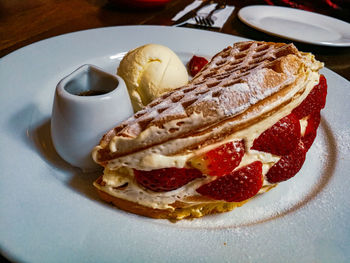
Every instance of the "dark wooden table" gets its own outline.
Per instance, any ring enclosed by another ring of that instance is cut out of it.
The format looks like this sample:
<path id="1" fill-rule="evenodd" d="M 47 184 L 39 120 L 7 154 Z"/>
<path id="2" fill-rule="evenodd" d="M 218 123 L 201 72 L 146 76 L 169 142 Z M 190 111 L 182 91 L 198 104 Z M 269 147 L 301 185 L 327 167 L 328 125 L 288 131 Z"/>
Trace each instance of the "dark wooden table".
<path id="1" fill-rule="evenodd" d="M 108 26 L 149 24 L 156 25 L 171 25 L 171 18 L 194 0 L 174 0 L 161 8 L 146 8 L 134 9 L 112 4 L 107 0 L 0 0 L 0 57 L 4 56 L 17 49 L 40 40 L 66 33 L 81 30 Z M 236 9 L 220 31 L 224 33 L 236 35 L 256 40 L 276 41 L 289 42 L 289 40 L 273 37 L 246 26 L 237 18 L 237 13 L 240 8 L 249 4 L 272 4 L 306 9 L 336 17 L 345 20 L 350 20 L 350 5 L 348 0 L 337 0 L 334 8 L 329 4 L 336 2 L 323 0 L 316 1 L 286 0 L 252 0 L 246 1 L 228 0 L 228 3 L 234 5 Z M 303 44 L 295 42 L 296 46 L 301 50 L 314 53 L 317 59 L 324 61 L 327 67 L 350 80 L 350 48 L 330 47 Z M 220 30 L 210 29 L 216 31 Z"/>
<path id="2" fill-rule="evenodd" d="M 0 0 L 0 58 L 22 47 L 40 40 L 66 33 L 93 28 L 124 25 L 171 25 L 171 18 L 194 0 L 174 0 L 160 8 L 145 8 L 135 9 L 113 4 L 107 0 Z M 253 4 L 272 4 L 282 6 L 291 6 L 297 8 L 306 9 L 336 17 L 350 22 L 350 5 L 348 0 L 327 1 L 323 0 L 316 1 L 286 0 L 228 0 L 228 4 L 233 4 L 236 8 L 221 30 L 215 29 L 211 30 L 258 40 L 290 42 L 287 40 L 273 37 L 246 26 L 237 18 L 237 13 L 241 7 Z M 315 54 L 316 58 L 324 62 L 327 67 L 350 80 L 350 48 L 330 47 L 303 44 L 295 42 L 296 46 L 301 50 Z"/>

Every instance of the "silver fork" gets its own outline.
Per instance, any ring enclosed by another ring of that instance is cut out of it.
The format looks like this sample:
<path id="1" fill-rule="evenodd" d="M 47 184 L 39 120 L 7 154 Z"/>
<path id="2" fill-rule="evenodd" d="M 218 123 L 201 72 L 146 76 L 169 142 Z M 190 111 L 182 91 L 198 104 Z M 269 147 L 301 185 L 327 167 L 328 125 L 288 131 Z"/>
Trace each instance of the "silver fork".
<path id="1" fill-rule="evenodd" d="M 194 18 L 196 22 L 196 24 L 203 26 L 207 26 L 210 27 L 214 24 L 214 20 L 212 18 L 213 14 L 219 10 L 224 9 L 226 6 L 226 1 L 222 1 L 218 3 L 217 4 L 215 7 L 206 17 L 202 16 L 197 16 Z"/>

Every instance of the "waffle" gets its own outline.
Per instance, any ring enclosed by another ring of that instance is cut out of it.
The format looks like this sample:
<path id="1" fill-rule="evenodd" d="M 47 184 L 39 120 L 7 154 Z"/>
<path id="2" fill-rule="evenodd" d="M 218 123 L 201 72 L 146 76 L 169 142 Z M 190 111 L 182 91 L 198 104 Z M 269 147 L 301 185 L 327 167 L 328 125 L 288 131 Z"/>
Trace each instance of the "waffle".
<path id="1" fill-rule="evenodd" d="M 194 180 L 176 190 L 162 193 L 155 193 L 138 184 L 133 173 L 133 169 L 148 171 L 164 168 L 190 168 L 188 161 L 192 158 L 226 143 L 238 139 L 245 141 L 246 150 L 251 148 L 253 139 L 287 115 L 305 99 L 319 79 L 318 70 L 324 65 L 311 54 L 298 51 L 293 44 L 249 41 L 237 43 L 216 54 L 206 66 L 186 85 L 164 95 L 156 99 L 133 116 L 105 134 L 93 151 L 93 159 L 105 168 L 104 175 L 97 179 L 94 184 L 102 199 L 126 211 L 155 218 L 168 218 L 177 219 L 199 217 L 207 214 L 230 211 L 246 202 L 227 202 L 202 196 L 195 191 L 200 186 L 215 180 L 215 176 L 206 176 Z M 263 176 L 280 157 L 266 155 L 263 159 L 270 158 L 263 165 Z M 259 193 L 264 193 L 276 185 L 265 182 Z M 249 163 L 243 158 L 240 167 Z"/>
<path id="2" fill-rule="evenodd" d="M 313 56 L 299 52 L 293 44 L 257 42 L 252 41 L 237 43 L 214 56 L 212 60 L 201 70 L 189 84 L 166 94 L 152 102 L 143 109 L 127 120 L 108 132 L 102 139 L 99 146 L 94 149 L 94 160 L 104 166 L 107 162 L 116 158 L 147 149 L 152 146 L 164 143 L 175 138 L 190 136 L 197 139 L 182 145 L 162 150 L 162 154 L 170 155 L 178 153 L 185 149 L 200 147 L 206 140 L 212 142 L 229 134 L 238 129 L 251 124 L 254 118 L 260 118 L 268 115 L 296 95 L 293 89 L 298 83 L 305 80 L 308 70 L 318 70 L 323 64 L 315 62 Z M 217 133 L 212 132 L 214 127 L 221 126 L 228 120 L 234 121 L 229 128 Z M 211 136 L 199 136 L 209 132 Z M 281 92 L 276 96 L 271 95 Z"/>

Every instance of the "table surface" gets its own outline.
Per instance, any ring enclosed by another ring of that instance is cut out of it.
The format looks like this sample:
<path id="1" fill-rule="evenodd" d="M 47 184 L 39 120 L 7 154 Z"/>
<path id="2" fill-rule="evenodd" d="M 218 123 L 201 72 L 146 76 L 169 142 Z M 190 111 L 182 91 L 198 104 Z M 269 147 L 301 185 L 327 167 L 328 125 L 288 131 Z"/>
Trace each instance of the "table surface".
<path id="1" fill-rule="evenodd" d="M 132 25 L 171 25 L 173 16 L 194 0 L 174 0 L 160 8 L 141 8 L 137 9 L 123 6 L 107 0 L 0 0 L 0 58 L 22 47 L 40 40 L 66 33 L 82 30 L 109 26 Z M 350 22 L 350 2 L 346 0 L 331 1 L 327 0 L 314 1 L 288 0 L 250 0 L 246 1 L 232 0 L 226 2 L 236 7 L 222 29 L 207 29 L 257 40 L 290 42 L 284 39 L 270 36 L 245 25 L 238 18 L 237 13 L 243 6 L 255 4 L 265 4 L 292 7 L 309 10 L 335 17 Z M 325 63 L 327 67 L 350 81 L 350 47 L 329 47 L 305 44 L 295 42 L 296 46 L 301 50 L 315 54 L 316 58 Z"/>
<path id="2" fill-rule="evenodd" d="M 130 8 L 113 3 L 107 0 L 0 0 L 0 58 L 22 47 L 40 40 L 66 33 L 82 30 L 109 26 L 132 25 L 171 25 L 171 18 L 194 0 L 174 0 L 160 8 Z M 350 4 L 348 0 L 329 1 L 325 0 L 316 1 L 286 0 L 250 0 L 246 1 L 232 0 L 226 2 L 235 6 L 235 10 L 229 18 L 222 29 L 209 29 L 256 40 L 290 42 L 285 39 L 270 36 L 245 25 L 238 19 L 237 12 L 244 6 L 254 4 L 272 4 L 280 6 L 289 6 L 313 11 L 329 15 L 350 22 Z M 296 46 L 301 50 L 314 53 L 317 59 L 324 62 L 328 67 L 350 81 L 350 47 L 329 47 L 304 44 L 295 42 Z"/>

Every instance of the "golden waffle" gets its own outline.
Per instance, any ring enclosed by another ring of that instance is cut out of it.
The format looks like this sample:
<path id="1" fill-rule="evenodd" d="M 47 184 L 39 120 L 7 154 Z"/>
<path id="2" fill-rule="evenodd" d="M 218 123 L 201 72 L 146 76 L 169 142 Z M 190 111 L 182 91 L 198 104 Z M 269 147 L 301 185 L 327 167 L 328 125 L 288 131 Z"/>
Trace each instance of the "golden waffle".
<path id="1" fill-rule="evenodd" d="M 255 118 L 267 116 L 297 95 L 300 90 L 292 89 L 300 82 L 304 82 L 309 70 L 317 71 L 323 64 L 315 60 L 312 55 L 299 52 L 293 44 L 288 44 L 250 41 L 237 43 L 214 56 L 210 62 L 201 70 L 189 84 L 166 94 L 155 100 L 133 116 L 107 133 L 102 139 L 99 146 L 94 149 L 94 160 L 104 166 L 110 160 L 146 149 L 152 146 L 162 144 L 173 139 L 191 137 L 196 139 L 178 144 L 178 147 L 170 147 L 162 149 L 162 154 L 169 155 L 176 154 L 190 147 L 194 148 L 200 146 L 206 141 L 212 142 L 237 130 L 253 123 Z M 222 125 L 227 121 L 231 121 L 229 127 L 213 132 L 213 128 Z M 209 132 L 211 136 L 199 136 Z M 302 89 L 304 85 L 299 85 Z"/>

